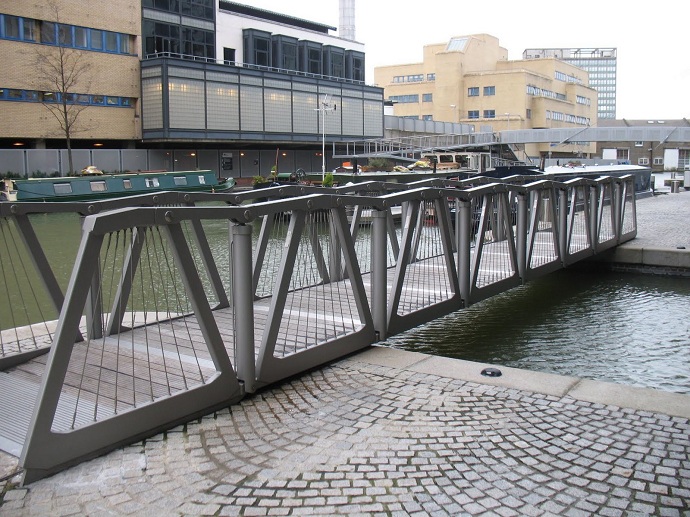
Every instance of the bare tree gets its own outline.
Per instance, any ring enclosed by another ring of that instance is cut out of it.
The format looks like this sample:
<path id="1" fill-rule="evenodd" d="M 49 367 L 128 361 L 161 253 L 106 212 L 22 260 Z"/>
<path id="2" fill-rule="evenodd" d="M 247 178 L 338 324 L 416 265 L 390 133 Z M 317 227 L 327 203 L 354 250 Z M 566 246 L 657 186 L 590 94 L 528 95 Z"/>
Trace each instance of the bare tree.
<path id="1" fill-rule="evenodd" d="M 88 107 L 88 103 L 80 103 L 80 94 L 84 94 L 90 90 L 92 65 L 86 59 L 86 52 L 71 47 L 69 27 L 61 24 L 59 6 L 53 2 L 48 2 L 47 8 L 53 15 L 57 29 L 54 45 L 36 45 L 35 68 L 38 87 L 43 91 L 42 104 L 55 118 L 65 139 L 68 153 L 68 161 L 69 173 L 74 172 L 71 139 L 75 133 L 88 130 L 87 126 L 78 123 L 81 114 Z"/>

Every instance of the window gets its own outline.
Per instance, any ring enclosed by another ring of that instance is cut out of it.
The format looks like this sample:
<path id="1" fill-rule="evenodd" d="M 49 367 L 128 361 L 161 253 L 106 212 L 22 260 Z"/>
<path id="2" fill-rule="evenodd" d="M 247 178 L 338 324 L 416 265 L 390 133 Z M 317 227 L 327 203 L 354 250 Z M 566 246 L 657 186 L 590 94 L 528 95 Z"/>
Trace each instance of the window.
<path id="1" fill-rule="evenodd" d="M 6 38 L 11 39 L 20 39 L 20 18 L 15 16 L 3 15 L 4 21 L 2 29 L 3 29 L 2 35 Z"/>
<path id="2" fill-rule="evenodd" d="M 58 195 L 72 194 L 72 188 L 71 183 L 55 183 L 53 186 L 55 194 Z"/>
<path id="3" fill-rule="evenodd" d="M 470 110 L 472 111 L 468 111 L 468 119 L 479 119 L 479 111 L 477 110 Z"/>
<path id="4" fill-rule="evenodd" d="M 638 165 L 640 165 L 644 166 L 649 165 L 649 158 L 645 157 L 642 157 L 638 158 Z"/>
<path id="5" fill-rule="evenodd" d="M 429 93 L 422 95 L 422 102 L 433 102 L 433 94 Z"/>
<path id="6" fill-rule="evenodd" d="M 132 184 L 130 179 L 123 179 L 123 188 L 126 190 L 132 189 Z"/>
<path id="7" fill-rule="evenodd" d="M 435 81 L 435 73 L 430 73 L 428 74 L 427 75 L 427 81 Z"/>
<path id="8" fill-rule="evenodd" d="M 227 64 L 234 64 L 235 60 L 235 52 L 236 52 L 234 48 L 229 48 L 225 47 L 223 50 L 223 55 L 224 63 Z"/>
<path id="9" fill-rule="evenodd" d="M 433 115 L 423 115 L 422 118 L 422 120 L 427 121 L 432 121 L 433 119 Z"/>
<path id="10" fill-rule="evenodd" d="M 635 147 L 641 147 L 645 144 L 641 141 L 635 141 L 635 144 L 634 142 Z"/>
<path id="11" fill-rule="evenodd" d="M 479 96 L 479 87 L 469 87 L 468 90 L 468 96 L 471 97 L 475 96 Z"/>
<path id="12" fill-rule="evenodd" d="M 95 50 L 103 50 L 103 31 L 94 29 L 90 29 L 90 34 L 91 48 Z"/>
<path id="13" fill-rule="evenodd" d="M 531 119 L 532 114 L 532 110 L 530 109 L 526 109 L 526 119 Z"/>
<path id="14" fill-rule="evenodd" d="M 177 176 L 179 177 L 174 177 L 174 184 L 177 186 L 183 186 L 187 185 L 187 178 L 184 176 Z"/>
<path id="15" fill-rule="evenodd" d="M 483 95 L 486 96 L 491 96 L 495 95 L 495 86 L 485 86 L 483 89 Z"/>
<path id="16" fill-rule="evenodd" d="M 145 179 L 145 183 L 146 187 L 152 188 L 153 187 L 159 187 L 159 179 L 156 177 L 152 178 L 147 178 Z"/>
<path id="17" fill-rule="evenodd" d="M 56 33 L 57 29 L 55 23 L 43 21 L 41 24 L 41 42 L 45 44 L 55 44 L 57 40 Z"/>
<path id="18" fill-rule="evenodd" d="M 483 118 L 495 118 L 495 110 L 484 110 L 483 114 Z"/>
<path id="19" fill-rule="evenodd" d="M 653 160 L 653 164 L 656 165 L 663 165 L 664 162 L 663 157 L 654 157 Z"/>
<path id="20" fill-rule="evenodd" d="M 90 184 L 90 188 L 92 192 L 103 192 L 107 191 L 107 189 L 106 182 L 101 180 L 102 181 L 91 181 Z"/>
<path id="21" fill-rule="evenodd" d="M 198 176 L 199 184 L 202 185 L 206 184 L 204 175 L 203 177 L 202 175 Z"/>

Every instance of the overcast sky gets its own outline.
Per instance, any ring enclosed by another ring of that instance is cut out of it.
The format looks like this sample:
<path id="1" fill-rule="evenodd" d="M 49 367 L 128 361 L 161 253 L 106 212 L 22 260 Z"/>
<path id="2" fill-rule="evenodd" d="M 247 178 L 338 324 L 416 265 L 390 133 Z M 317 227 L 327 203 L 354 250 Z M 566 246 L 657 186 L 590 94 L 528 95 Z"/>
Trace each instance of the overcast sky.
<path id="1" fill-rule="evenodd" d="M 686 0 L 657 0 L 651 3 L 640 4 L 608 0 L 582 0 L 569 4 L 547 0 L 518 1 L 514 0 L 471 1 L 461 0 L 367 0 L 356 0 L 356 40 L 365 44 L 367 83 L 373 83 L 374 66 L 421 62 L 424 45 L 447 42 L 453 36 L 487 33 L 498 38 L 500 45 L 508 50 L 509 59 L 521 59 L 525 48 L 616 47 L 618 60 L 617 93 L 617 118 L 640 119 L 671 119 L 690 118 L 690 33 L 682 28 L 687 24 L 686 14 L 679 12 Z M 233 0 L 242 3 L 339 28 L 339 0 L 296 0 L 289 3 L 282 0 Z"/>

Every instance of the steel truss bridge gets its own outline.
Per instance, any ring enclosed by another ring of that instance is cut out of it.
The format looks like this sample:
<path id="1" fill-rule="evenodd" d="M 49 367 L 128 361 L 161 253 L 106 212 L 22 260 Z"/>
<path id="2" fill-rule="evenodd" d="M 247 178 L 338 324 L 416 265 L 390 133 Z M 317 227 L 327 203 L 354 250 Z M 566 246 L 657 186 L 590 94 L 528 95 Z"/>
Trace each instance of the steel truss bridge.
<path id="1" fill-rule="evenodd" d="M 416 134 L 405 137 L 347 141 L 333 144 L 333 153 L 335 158 L 389 158 L 399 160 L 416 160 L 422 152 L 444 151 L 485 148 L 493 146 L 504 145 L 513 148 L 517 145 L 536 143 L 549 143 L 555 145 L 597 142 L 652 142 L 659 146 L 665 144 L 675 143 L 687 145 L 690 141 L 690 126 L 655 126 L 560 128 L 512 130 L 497 132 L 471 132 L 459 134 Z"/>
<path id="2" fill-rule="evenodd" d="M 413 184 L 362 183 L 335 189 L 290 185 L 230 194 L 164 193 L 88 203 L 0 203 L 0 256 L 3 266 L 0 325 L 0 448 L 19 457 L 28 483 L 126 443 L 133 442 L 238 401 L 261 388 L 360 350 L 389 336 L 465 307 L 618 245 L 637 235 L 633 176 L 552 182 L 523 177 L 453 181 L 435 179 Z M 56 239 L 50 232 L 36 230 L 48 218 L 66 218 L 82 235 L 69 275 L 62 279 L 50 259 L 45 239 Z"/>

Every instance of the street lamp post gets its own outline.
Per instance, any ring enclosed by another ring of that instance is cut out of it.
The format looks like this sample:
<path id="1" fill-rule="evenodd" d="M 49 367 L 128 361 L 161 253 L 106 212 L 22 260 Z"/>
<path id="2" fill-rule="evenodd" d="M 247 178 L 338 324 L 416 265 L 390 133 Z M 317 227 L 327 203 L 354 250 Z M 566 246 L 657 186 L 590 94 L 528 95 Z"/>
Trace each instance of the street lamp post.
<path id="1" fill-rule="evenodd" d="M 330 104 L 330 95 L 326 94 L 321 104 L 320 108 L 314 109 L 321 112 L 322 140 L 322 185 L 325 178 L 326 163 L 325 156 L 325 115 L 326 111 L 336 111 L 336 103 Z"/>

